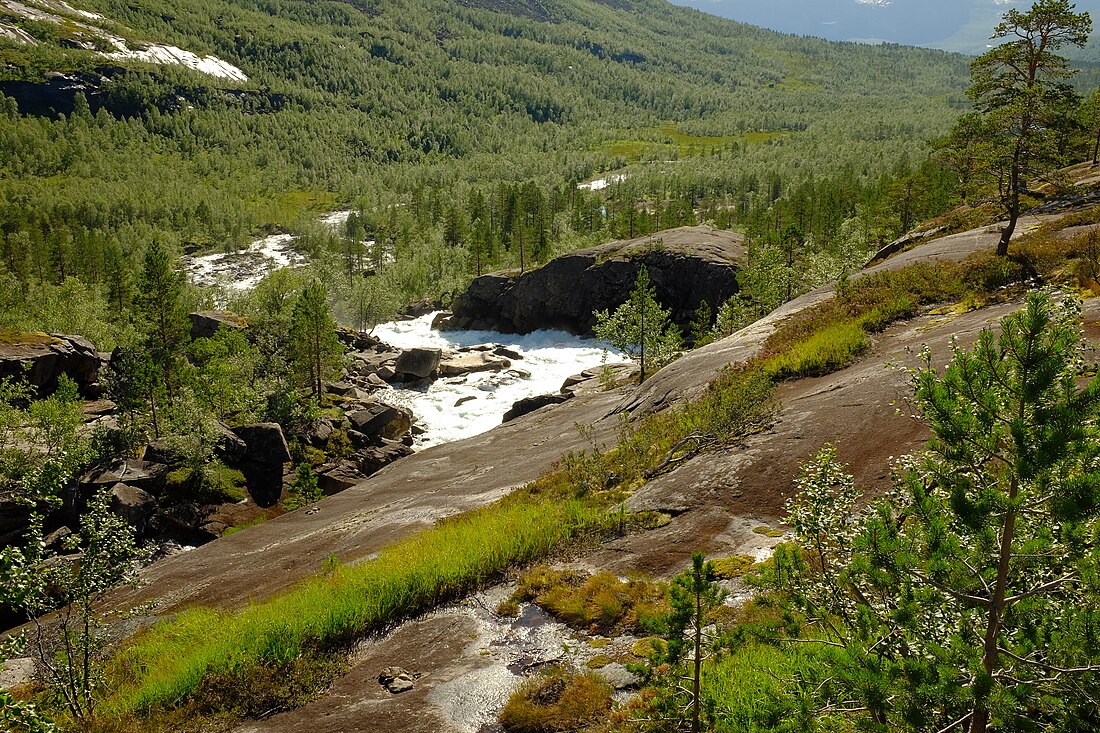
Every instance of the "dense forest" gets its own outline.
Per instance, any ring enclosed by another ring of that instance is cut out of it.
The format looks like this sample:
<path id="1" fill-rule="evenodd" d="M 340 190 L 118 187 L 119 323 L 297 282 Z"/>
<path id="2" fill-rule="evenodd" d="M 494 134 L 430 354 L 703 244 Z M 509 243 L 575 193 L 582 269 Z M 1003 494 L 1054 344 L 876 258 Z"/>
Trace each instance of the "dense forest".
<path id="1" fill-rule="evenodd" d="M 452 292 L 482 268 L 529 266 L 577 245 L 698 221 L 738 227 L 782 199 L 802 200 L 801 226 L 824 243 L 857 211 L 871 224 L 870 204 L 885 194 L 884 177 L 906 175 L 965 105 L 963 56 L 899 47 L 870 47 L 785 36 L 655 2 L 604 4 L 578 1 L 543 4 L 276 2 L 95 3 L 81 8 L 107 17 L 98 24 L 131 42 L 166 42 L 234 64 L 250 78 L 243 84 L 176 67 L 117 62 L 80 46 L 88 30 L 0 15 L 0 20 L 39 39 L 35 46 L 0 41 L 0 78 L 12 94 L 0 106 L 0 223 L 8 300 L 2 308 L 9 326 L 85 331 L 110 348 L 120 335 L 109 314 L 126 310 L 126 298 L 106 292 L 121 272 L 132 272 L 150 241 L 172 248 L 233 249 L 275 228 L 308 231 L 313 211 L 349 206 L 362 212 L 359 233 L 397 257 L 397 289 L 405 301 Z M 59 70 L 88 81 L 62 115 L 23 114 L 11 91 Z M 611 170 L 619 182 L 599 191 L 575 191 L 575 185 Z M 891 238 L 907 224 L 892 216 L 876 236 Z M 26 307 L 79 297 L 82 308 Z M 336 253 L 359 245 L 329 241 L 323 248 Z"/>

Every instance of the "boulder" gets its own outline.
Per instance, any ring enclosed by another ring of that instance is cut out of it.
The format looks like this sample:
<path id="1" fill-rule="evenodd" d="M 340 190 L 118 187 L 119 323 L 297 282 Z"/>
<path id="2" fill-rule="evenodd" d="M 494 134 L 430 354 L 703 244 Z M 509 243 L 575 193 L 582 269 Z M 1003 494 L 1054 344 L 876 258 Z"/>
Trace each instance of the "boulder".
<path id="1" fill-rule="evenodd" d="M 490 352 L 474 352 L 454 355 L 440 361 L 437 372 L 444 377 L 454 377 L 472 373 L 488 371 L 502 371 L 510 367 L 511 363 L 508 359 L 495 355 Z"/>
<path id="2" fill-rule="evenodd" d="M 35 661 L 32 657 L 22 657 L 6 660 L 0 668 L 0 689 L 13 690 L 33 683 L 37 673 Z"/>
<path id="3" fill-rule="evenodd" d="M 439 311 L 433 319 L 431 325 L 431 329 L 438 329 L 440 325 L 453 315 L 450 311 Z"/>
<path id="4" fill-rule="evenodd" d="M 377 679 L 380 685 L 393 694 L 399 694 L 412 689 L 414 681 L 421 676 L 419 673 L 410 672 L 400 667 L 391 666 L 386 668 L 379 674 Z"/>
<path id="5" fill-rule="evenodd" d="M 342 327 L 337 327 L 337 336 L 341 343 L 348 348 L 360 351 L 366 351 L 375 347 L 380 343 L 379 339 L 365 332 Z"/>
<path id="6" fill-rule="evenodd" d="M 326 495 L 332 495 L 354 486 L 366 478 L 355 461 L 344 459 L 322 468 L 318 475 L 318 485 Z"/>
<path id="7" fill-rule="evenodd" d="M 336 424 L 334 418 L 328 416 L 324 416 L 317 420 L 317 421 L 305 436 L 306 440 L 311 445 L 319 448 L 324 446 L 334 430 L 336 429 Z"/>
<path id="8" fill-rule="evenodd" d="M 548 394 L 533 396 L 516 401 L 508 411 L 503 415 L 502 424 L 506 423 L 521 416 L 550 405 L 563 403 L 573 397 L 572 393 L 566 392 L 564 393 Z"/>
<path id="9" fill-rule="evenodd" d="M 442 353 L 440 349 L 424 348 L 413 348 L 401 352 L 393 368 L 397 378 L 406 381 L 412 381 L 412 379 L 423 379 L 433 375 L 440 363 Z"/>
<path id="10" fill-rule="evenodd" d="M 388 439 L 396 439 L 408 432 L 411 427 L 413 419 L 411 412 L 404 408 L 387 405 L 383 403 L 376 402 L 369 404 L 362 409 L 348 413 L 347 417 L 354 430 L 367 436 L 376 436 Z"/>
<path id="11" fill-rule="evenodd" d="M 247 461 L 265 464 L 282 464 L 291 460 L 291 456 L 285 436 L 280 425 L 276 423 L 260 423 L 232 429 L 234 433 L 244 442 L 247 448 Z"/>
<path id="12" fill-rule="evenodd" d="M 118 463 L 107 469 L 100 470 L 94 469 L 84 476 L 80 482 L 82 492 L 87 496 L 91 496 L 101 489 L 123 483 L 155 496 L 159 495 L 165 484 L 169 466 L 161 463 L 133 459 Z"/>
<path id="13" fill-rule="evenodd" d="M 99 354 L 91 343 L 82 337 L 38 332 L 13 332 L 9 331 L 0 336 L 0 378 L 26 379 L 42 395 L 52 394 L 57 388 L 59 377 L 64 374 L 74 381 L 84 396 L 93 399 L 98 398 L 100 391 L 98 383 L 99 371 L 102 364 Z"/>
<path id="14" fill-rule="evenodd" d="M 371 475 L 387 465 L 414 452 L 411 447 L 395 441 L 384 440 L 380 446 L 374 446 L 363 449 L 357 452 L 354 457 L 357 461 L 361 472 L 367 476 Z"/>
<path id="15" fill-rule="evenodd" d="M 672 310 L 671 319 L 686 332 L 690 332 L 690 321 L 704 299 L 715 310 L 739 290 L 735 274 L 747 255 L 740 235 L 701 226 L 668 230 L 645 237 L 611 243 L 570 253 L 518 277 L 502 274 L 488 274 L 475 279 L 465 293 L 457 297 L 452 306 L 453 316 L 440 326 L 444 330 L 474 329 L 526 334 L 544 328 L 564 330 L 579 335 L 591 335 L 595 322 L 594 311 L 616 308 L 627 299 L 640 268 L 646 266 L 660 302 Z"/>
<path id="16" fill-rule="evenodd" d="M 149 520 L 156 510 L 157 502 L 153 496 L 139 488 L 123 483 L 118 483 L 111 490 L 111 510 L 134 528 L 138 536 L 143 536 Z"/>
<path id="17" fill-rule="evenodd" d="M 209 338 L 213 336 L 219 328 L 242 329 L 246 327 L 246 321 L 239 315 L 226 311 L 199 311 L 188 314 L 191 326 L 190 333 L 192 339 Z"/>
<path id="18" fill-rule="evenodd" d="M 512 360 L 522 360 L 523 356 L 517 351 L 501 345 L 496 345 L 493 349 L 492 354 Z"/>

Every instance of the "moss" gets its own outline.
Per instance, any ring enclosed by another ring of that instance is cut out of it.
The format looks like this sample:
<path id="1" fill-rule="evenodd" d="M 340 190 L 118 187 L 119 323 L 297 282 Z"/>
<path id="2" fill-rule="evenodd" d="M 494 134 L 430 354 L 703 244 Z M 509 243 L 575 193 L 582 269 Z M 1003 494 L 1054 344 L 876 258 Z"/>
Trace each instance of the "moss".
<path id="1" fill-rule="evenodd" d="M 514 618 L 519 616 L 520 608 L 518 601 L 513 598 L 508 598 L 503 601 L 496 607 L 496 614 L 502 617 Z"/>
<path id="2" fill-rule="evenodd" d="M 600 669 L 610 664 L 612 660 L 606 655 L 600 654 L 593 657 L 586 662 L 586 666 L 590 669 Z"/>
<path id="3" fill-rule="evenodd" d="M 588 638 L 588 645 L 593 648 L 603 648 L 607 647 L 610 643 L 610 639 L 601 637 Z"/>
<path id="4" fill-rule="evenodd" d="M 611 687 L 592 673 L 571 675 L 560 669 L 552 669 L 527 681 L 510 698 L 500 714 L 499 721 L 507 733 L 550 733 L 579 730 L 605 717 L 611 708 Z"/>
<path id="5" fill-rule="evenodd" d="M 639 579 L 621 580 L 612 573 L 603 572 L 588 576 L 569 571 L 556 571 L 540 565 L 521 577 L 519 588 L 513 596 L 514 600 L 533 600 L 558 620 L 577 630 L 603 634 L 620 629 L 627 631 L 643 631 L 656 625 L 667 609 L 666 584 Z"/>
<path id="6" fill-rule="evenodd" d="M 755 557 L 747 555 L 736 555 L 728 557 L 715 559 L 711 561 L 713 565 L 713 573 L 716 578 L 725 579 L 732 579 L 744 576 L 755 564 Z"/>
<path id="7" fill-rule="evenodd" d="M 659 637 L 647 637 L 638 640 L 633 646 L 630 653 L 639 658 L 647 659 L 655 655 L 664 655 L 667 651 L 667 642 L 663 639 Z"/>
<path id="8" fill-rule="evenodd" d="M 60 343 L 59 339 L 42 332 L 27 331 L 10 328 L 0 328 L 0 345 L 46 345 Z"/>
<path id="9" fill-rule="evenodd" d="M 785 534 L 780 530 L 764 525 L 752 528 L 754 533 L 772 538 L 777 538 L 782 536 Z"/>

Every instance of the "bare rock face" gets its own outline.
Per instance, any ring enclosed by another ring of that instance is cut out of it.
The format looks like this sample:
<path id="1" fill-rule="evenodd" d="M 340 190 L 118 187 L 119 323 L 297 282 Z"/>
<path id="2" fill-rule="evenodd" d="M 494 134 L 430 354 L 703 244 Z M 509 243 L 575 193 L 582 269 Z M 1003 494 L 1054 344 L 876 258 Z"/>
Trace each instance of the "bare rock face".
<path id="1" fill-rule="evenodd" d="M 453 316 L 440 326 L 445 330 L 479 329 L 522 334 L 545 328 L 564 330 L 579 335 L 590 335 L 595 324 L 594 311 L 615 308 L 626 300 L 641 267 L 645 265 L 661 302 L 672 310 L 672 319 L 684 329 L 703 300 L 715 310 L 738 290 L 736 271 L 747 253 L 739 235 L 706 227 L 684 227 L 637 239 L 610 243 L 577 251 L 554 260 L 540 268 L 517 277 L 494 273 L 475 279 L 467 291 L 452 304 Z"/>
<path id="2" fill-rule="evenodd" d="M 288 445 L 280 425 L 276 423 L 260 423 L 236 428 L 232 431 L 243 441 L 247 448 L 247 456 L 250 461 L 261 463 L 272 463 L 280 465 L 291 460 L 291 456 Z"/>
<path id="3" fill-rule="evenodd" d="M 0 378 L 20 378 L 25 376 L 31 386 L 35 387 L 41 395 L 47 395 L 56 390 L 60 376 L 64 374 L 75 381 L 84 397 L 97 398 L 100 391 L 97 381 L 102 362 L 100 356 L 93 345 L 83 337 L 39 332 L 9 333 L 0 334 Z"/>
<path id="4" fill-rule="evenodd" d="M 189 314 L 191 326 L 190 334 L 192 339 L 209 338 L 213 336 L 219 328 L 242 329 L 247 325 L 242 317 L 227 311 L 200 311 Z"/>
<path id="5" fill-rule="evenodd" d="M 410 430 L 413 419 L 412 413 L 405 408 L 395 407 L 381 403 L 375 403 L 347 414 L 348 419 L 355 431 L 369 437 L 379 437 L 392 440 L 399 438 Z"/>

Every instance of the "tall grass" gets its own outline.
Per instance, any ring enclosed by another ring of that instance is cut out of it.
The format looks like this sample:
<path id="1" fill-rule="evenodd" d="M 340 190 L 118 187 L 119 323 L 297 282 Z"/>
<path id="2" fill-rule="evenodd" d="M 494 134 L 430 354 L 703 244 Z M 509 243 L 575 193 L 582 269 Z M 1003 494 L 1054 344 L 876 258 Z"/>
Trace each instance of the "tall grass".
<path id="1" fill-rule="evenodd" d="M 193 608 L 145 633 L 113 661 L 112 677 L 118 687 L 105 706 L 118 714 L 184 703 L 209 675 L 220 675 L 255 666 L 286 664 L 306 654 L 327 650 L 408 616 L 462 596 L 494 581 L 509 568 L 542 558 L 579 533 L 599 527 L 606 521 L 606 513 L 577 500 L 549 501 L 525 495 L 454 518 L 383 551 L 376 559 L 319 576 L 284 594 L 230 613 Z"/>

